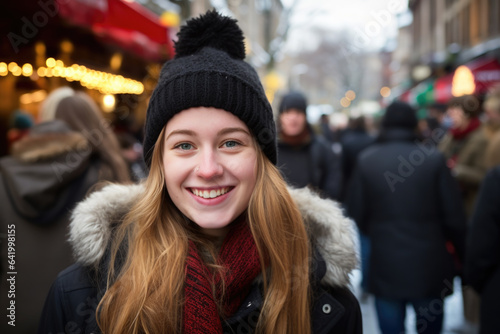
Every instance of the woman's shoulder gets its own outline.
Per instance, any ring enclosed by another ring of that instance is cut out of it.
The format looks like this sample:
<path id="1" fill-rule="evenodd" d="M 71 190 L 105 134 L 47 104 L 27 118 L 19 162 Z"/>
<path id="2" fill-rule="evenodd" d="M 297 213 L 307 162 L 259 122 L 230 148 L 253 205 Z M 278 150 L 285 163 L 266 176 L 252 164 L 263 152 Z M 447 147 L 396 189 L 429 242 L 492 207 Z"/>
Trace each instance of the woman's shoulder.
<path id="1" fill-rule="evenodd" d="M 77 262 L 85 266 L 93 266 L 99 263 L 105 252 L 111 240 L 114 228 L 121 222 L 132 206 L 143 193 L 143 184 L 124 185 L 116 184 L 111 184 L 98 191 L 92 193 L 83 201 L 78 204 L 72 213 L 69 231 L 69 241 L 73 249 L 73 252 Z"/>
<path id="2" fill-rule="evenodd" d="M 43 313 L 37 333 L 47 333 L 51 332 L 55 333 L 71 331 L 86 333 L 96 329 L 95 315 L 99 299 L 97 283 L 92 273 L 91 269 L 80 264 L 74 264 L 61 272 L 56 279 L 53 284 L 46 300 Z"/>

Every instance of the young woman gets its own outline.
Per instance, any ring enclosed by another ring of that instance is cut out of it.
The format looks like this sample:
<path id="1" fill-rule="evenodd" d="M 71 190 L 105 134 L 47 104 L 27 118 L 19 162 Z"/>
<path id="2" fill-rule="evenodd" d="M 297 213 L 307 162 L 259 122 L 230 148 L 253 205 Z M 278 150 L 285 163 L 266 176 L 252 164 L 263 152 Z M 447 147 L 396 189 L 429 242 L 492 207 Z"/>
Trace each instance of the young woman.
<path id="1" fill-rule="evenodd" d="M 80 332 L 127 333 L 361 333 L 361 317 L 358 303 L 348 288 L 348 274 L 356 265 L 353 225 L 332 201 L 323 200 L 306 190 L 288 190 L 275 165 L 277 158 L 275 128 L 271 109 L 255 71 L 244 60 L 243 36 L 235 21 L 213 11 L 190 21 L 181 29 L 176 47 L 176 57 L 164 66 L 159 83 L 151 98 L 147 116 L 144 146 L 145 159 L 151 173 L 142 185 L 111 185 L 92 195 L 74 211 L 70 237 L 78 262 L 61 273 L 49 293 L 38 333 Z"/>

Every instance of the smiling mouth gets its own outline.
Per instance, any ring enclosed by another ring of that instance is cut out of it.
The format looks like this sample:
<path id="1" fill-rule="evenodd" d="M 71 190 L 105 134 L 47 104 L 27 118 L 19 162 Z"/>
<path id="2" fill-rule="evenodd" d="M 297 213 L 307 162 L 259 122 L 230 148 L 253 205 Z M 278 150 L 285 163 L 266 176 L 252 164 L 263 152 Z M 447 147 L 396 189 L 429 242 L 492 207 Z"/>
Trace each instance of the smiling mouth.
<path id="1" fill-rule="evenodd" d="M 207 199 L 210 199 L 218 197 L 227 193 L 231 190 L 230 189 L 229 187 L 227 187 L 222 188 L 209 190 L 199 190 L 194 188 L 190 188 L 190 190 L 195 196 Z"/>

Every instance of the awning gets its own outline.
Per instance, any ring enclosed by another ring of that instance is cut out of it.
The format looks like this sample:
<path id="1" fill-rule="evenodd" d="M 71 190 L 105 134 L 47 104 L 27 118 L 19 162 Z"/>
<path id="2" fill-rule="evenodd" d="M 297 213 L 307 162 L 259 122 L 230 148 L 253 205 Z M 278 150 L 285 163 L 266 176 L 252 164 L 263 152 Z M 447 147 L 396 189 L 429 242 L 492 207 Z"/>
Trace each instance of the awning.
<path id="1" fill-rule="evenodd" d="M 436 102 L 442 103 L 446 103 L 454 96 L 458 96 L 468 94 L 484 95 L 494 86 L 500 84 L 500 64 L 496 58 L 482 58 L 460 66 L 452 73 L 437 79 L 434 84 L 435 98 Z"/>
<path id="2" fill-rule="evenodd" d="M 59 2 L 59 12 L 61 17 L 71 24 L 87 27 L 106 42 L 114 44 L 139 56 L 144 59 L 155 61 L 163 61 L 172 57 L 174 53 L 173 44 L 169 36 L 168 28 L 164 26 L 160 23 L 160 18 L 142 6 L 136 3 L 119 0 L 74 0 Z"/>
<path id="3" fill-rule="evenodd" d="M 453 73 L 444 76 L 437 79 L 436 80 L 434 84 L 434 93 L 436 102 L 441 103 L 447 103 L 452 96 L 451 90 L 452 88 L 453 77 Z"/>
<path id="4" fill-rule="evenodd" d="M 495 85 L 500 83 L 500 65 L 497 59 L 487 58 L 485 59 L 480 59 L 464 65 L 471 71 L 473 75 L 476 88 L 475 89 L 475 94 L 482 94 L 487 92 L 491 88 Z"/>

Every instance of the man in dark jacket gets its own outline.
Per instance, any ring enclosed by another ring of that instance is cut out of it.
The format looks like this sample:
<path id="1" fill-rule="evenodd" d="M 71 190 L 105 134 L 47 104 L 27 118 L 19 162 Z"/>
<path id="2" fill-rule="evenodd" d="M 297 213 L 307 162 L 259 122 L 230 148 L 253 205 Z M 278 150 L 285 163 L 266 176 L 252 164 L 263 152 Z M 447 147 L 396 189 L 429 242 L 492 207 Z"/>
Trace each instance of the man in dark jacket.
<path id="1" fill-rule="evenodd" d="M 298 92 L 290 92 L 282 98 L 279 109 L 278 165 L 283 176 L 291 186 L 298 188 L 309 186 L 324 196 L 333 199 L 338 199 L 340 194 L 341 178 L 340 161 L 334 154 L 328 142 L 323 137 L 316 135 L 308 123 L 306 114 L 307 102 L 303 94 Z"/>
<path id="2" fill-rule="evenodd" d="M 456 257 L 462 261 L 464 254 L 466 220 L 458 187 L 446 165 L 444 157 L 435 148 L 418 142 L 414 131 L 418 123 L 415 112 L 407 103 L 394 102 L 387 109 L 382 122 L 382 130 L 377 142 L 362 152 L 359 157 L 348 193 L 346 203 L 348 213 L 356 222 L 361 231 L 368 235 L 371 241 L 370 270 L 368 285 L 370 292 L 375 295 L 378 320 L 382 333 L 403 333 L 406 304 L 410 304 L 415 308 L 417 331 L 421 333 L 440 333 L 444 314 L 444 298 L 452 293 L 455 271 L 454 258 L 447 249 L 447 242 L 451 241 L 456 251 Z"/>
<path id="3" fill-rule="evenodd" d="M 500 311 L 500 208 L 500 165 L 489 171 L 483 182 L 480 190 L 476 207 L 471 220 L 471 228 L 468 237 L 468 244 L 466 257 L 465 274 L 466 281 L 481 295 L 480 318 L 480 334 L 495 333 L 500 333 L 500 323 L 497 318 Z"/>

